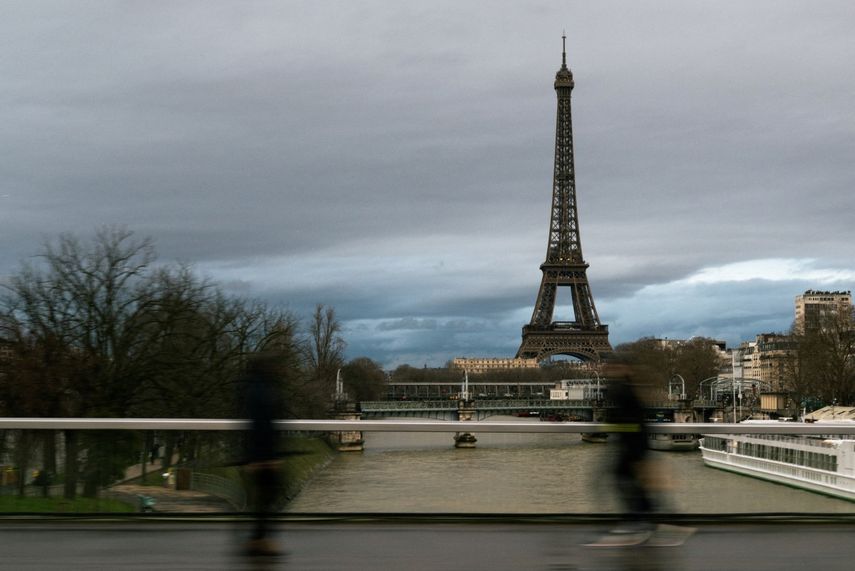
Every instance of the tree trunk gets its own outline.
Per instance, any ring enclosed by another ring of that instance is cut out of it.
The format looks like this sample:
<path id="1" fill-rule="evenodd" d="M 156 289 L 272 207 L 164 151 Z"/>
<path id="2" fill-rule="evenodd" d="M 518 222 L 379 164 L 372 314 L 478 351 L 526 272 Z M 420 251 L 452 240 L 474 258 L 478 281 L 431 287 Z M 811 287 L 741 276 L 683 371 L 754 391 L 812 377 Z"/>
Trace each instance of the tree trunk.
<path id="1" fill-rule="evenodd" d="M 93 498 L 97 497 L 98 489 L 99 485 L 97 472 L 89 472 L 84 479 L 83 492 L 83 496 L 87 498 Z"/>
<path id="2" fill-rule="evenodd" d="M 148 465 L 152 453 L 154 436 L 151 431 L 146 431 L 143 438 L 144 443 L 141 461 L 141 482 L 144 484 L 147 480 Z M 154 459 L 151 458 L 151 463 L 154 464 Z"/>
<path id="3" fill-rule="evenodd" d="M 167 431 L 167 434 L 165 435 L 164 452 L 162 459 L 162 471 L 165 472 L 172 466 L 172 460 L 175 450 L 175 437 L 173 431 Z"/>
<path id="4" fill-rule="evenodd" d="M 57 456 L 56 435 L 56 431 L 52 430 L 45 430 L 43 433 L 43 469 L 52 477 L 56 475 L 57 471 Z"/>
<path id="5" fill-rule="evenodd" d="M 30 455 L 31 450 L 30 447 L 33 440 L 32 435 L 28 430 L 20 430 L 15 455 L 19 476 L 17 484 L 18 492 L 19 496 L 25 496 L 25 489 L 29 467 Z"/>
<path id="6" fill-rule="evenodd" d="M 40 474 L 40 483 L 42 487 L 42 493 L 43 497 L 49 497 L 49 486 L 53 483 L 56 472 L 56 432 L 53 430 L 46 430 L 41 433 L 42 439 L 42 466 Z"/>
<path id="7" fill-rule="evenodd" d="M 73 430 L 64 430 L 65 450 L 65 469 L 64 492 L 64 498 L 69 499 L 74 499 L 77 493 L 78 471 L 79 467 L 78 462 L 78 433 Z"/>

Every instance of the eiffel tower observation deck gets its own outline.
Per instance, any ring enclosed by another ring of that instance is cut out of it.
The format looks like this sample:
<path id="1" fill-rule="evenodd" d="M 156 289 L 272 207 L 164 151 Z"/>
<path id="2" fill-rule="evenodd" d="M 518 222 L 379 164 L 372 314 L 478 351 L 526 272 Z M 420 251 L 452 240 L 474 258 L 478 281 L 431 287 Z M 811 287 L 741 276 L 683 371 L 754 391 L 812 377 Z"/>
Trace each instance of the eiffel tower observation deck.
<path id="1" fill-rule="evenodd" d="M 586 273 L 588 266 L 582 255 L 576 193 L 571 108 L 571 93 L 574 86 L 573 74 L 566 64 L 566 36 L 563 36 L 562 64 L 555 77 L 554 87 L 557 95 L 557 109 L 553 187 L 549 234 L 546 259 L 541 266 L 542 278 L 531 320 L 522 330 L 522 343 L 515 357 L 543 360 L 555 355 L 567 355 L 586 361 L 599 361 L 612 350 L 608 337 L 608 326 L 600 322 Z M 572 305 L 573 315 L 563 321 L 554 319 L 559 288 L 568 290 Z"/>

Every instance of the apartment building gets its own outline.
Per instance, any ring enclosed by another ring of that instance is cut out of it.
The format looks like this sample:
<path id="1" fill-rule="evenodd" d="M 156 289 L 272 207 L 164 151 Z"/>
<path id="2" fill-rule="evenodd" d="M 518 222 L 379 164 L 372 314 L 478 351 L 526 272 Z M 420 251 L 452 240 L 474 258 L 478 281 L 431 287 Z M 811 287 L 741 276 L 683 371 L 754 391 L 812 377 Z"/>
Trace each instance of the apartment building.
<path id="1" fill-rule="evenodd" d="M 808 331 L 814 330 L 819 327 L 822 318 L 829 315 L 852 312 L 852 296 L 850 291 L 825 291 L 807 290 L 802 294 L 795 297 L 795 316 L 794 329 L 797 334 L 803 334 Z"/>

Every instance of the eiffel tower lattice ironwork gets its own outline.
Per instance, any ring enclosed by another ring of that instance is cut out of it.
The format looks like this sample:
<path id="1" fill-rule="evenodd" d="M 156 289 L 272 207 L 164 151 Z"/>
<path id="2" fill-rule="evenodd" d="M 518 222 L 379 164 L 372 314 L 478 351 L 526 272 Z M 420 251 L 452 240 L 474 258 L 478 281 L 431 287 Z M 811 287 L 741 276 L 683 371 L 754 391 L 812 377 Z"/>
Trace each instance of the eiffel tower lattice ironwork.
<path id="1" fill-rule="evenodd" d="M 594 303 L 586 273 L 588 265 L 583 259 L 580 239 L 576 198 L 571 110 L 571 93 L 574 86 L 573 76 L 566 64 L 566 46 L 562 51 L 562 66 L 556 75 L 554 85 L 557 95 L 557 111 L 553 189 L 548 246 L 545 262 L 540 266 L 543 275 L 530 323 L 522 328 L 522 342 L 516 356 L 520 358 L 536 358 L 540 360 L 556 355 L 570 355 L 585 361 L 598 361 L 612 350 L 608 337 L 608 326 L 601 324 Z M 569 289 L 575 319 L 564 321 L 552 320 L 559 288 Z M 566 36 L 561 37 L 566 43 Z"/>

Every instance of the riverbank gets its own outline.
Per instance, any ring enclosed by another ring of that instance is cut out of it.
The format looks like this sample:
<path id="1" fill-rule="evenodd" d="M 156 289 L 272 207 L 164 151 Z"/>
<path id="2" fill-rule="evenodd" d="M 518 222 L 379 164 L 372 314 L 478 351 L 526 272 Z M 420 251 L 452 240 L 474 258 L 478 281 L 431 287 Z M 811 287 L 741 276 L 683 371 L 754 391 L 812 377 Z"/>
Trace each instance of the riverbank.
<path id="1" fill-rule="evenodd" d="M 334 450 L 326 439 L 315 437 L 310 438 L 302 437 L 287 437 L 285 444 L 286 451 L 296 453 L 287 457 L 283 469 L 284 480 L 283 493 L 283 504 L 286 505 L 292 501 L 316 474 L 329 465 L 339 452 Z"/>
<path id="2" fill-rule="evenodd" d="M 314 476 L 325 468 L 338 454 L 324 438 L 318 437 L 294 436 L 287 436 L 282 439 L 282 449 L 284 453 L 284 459 L 282 463 L 282 488 L 280 496 L 280 504 L 286 505 L 293 500 Z M 204 469 L 203 473 L 226 479 L 240 486 L 245 490 L 248 486 L 245 470 L 240 466 L 225 467 Z"/>
<path id="3" fill-rule="evenodd" d="M 177 490 L 174 486 L 164 487 L 163 477 L 157 470 L 149 471 L 149 482 L 143 482 L 137 470 L 136 478 L 125 481 L 110 488 L 110 493 L 136 507 L 139 496 L 144 495 L 154 500 L 154 511 L 166 513 L 185 513 L 242 511 L 247 508 L 246 501 L 250 491 L 245 467 L 238 465 L 194 469 L 193 481 L 201 482 L 197 488 Z M 282 486 L 279 503 L 284 506 L 296 497 L 307 483 L 336 457 L 336 451 L 321 437 L 287 436 L 282 439 L 281 447 L 284 453 L 282 465 Z"/>

